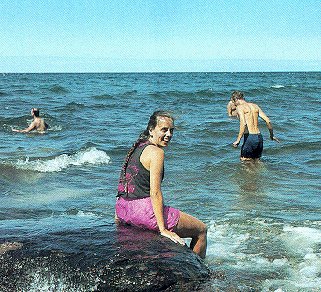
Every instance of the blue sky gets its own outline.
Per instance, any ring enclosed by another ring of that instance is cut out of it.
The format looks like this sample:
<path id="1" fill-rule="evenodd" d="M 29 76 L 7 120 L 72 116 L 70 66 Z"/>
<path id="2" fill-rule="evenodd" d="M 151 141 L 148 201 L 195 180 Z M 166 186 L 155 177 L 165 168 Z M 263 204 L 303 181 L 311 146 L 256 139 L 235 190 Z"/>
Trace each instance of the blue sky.
<path id="1" fill-rule="evenodd" d="M 320 0 L 152 0 L 2 0 L 0 4 L 0 72 L 97 72 L 216 71 L 321 71 L 321 4 Z"/>

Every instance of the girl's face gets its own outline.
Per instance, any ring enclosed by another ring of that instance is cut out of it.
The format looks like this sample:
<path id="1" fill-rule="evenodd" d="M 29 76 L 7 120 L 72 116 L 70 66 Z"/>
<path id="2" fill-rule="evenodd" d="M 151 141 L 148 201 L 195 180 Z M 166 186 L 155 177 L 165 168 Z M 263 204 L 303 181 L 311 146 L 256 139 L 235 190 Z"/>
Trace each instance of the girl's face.
<path id="1" fill-rule="evenodd" d="M 157 121 L 157 125 L 154 129 L 150 130 L 150 139 L 148 140 L 154 144 L 159 147 L 167 147 L 173 135 L 174 128 L 174 124 L 172 119 L 167 117 L 159 117 Z"/>

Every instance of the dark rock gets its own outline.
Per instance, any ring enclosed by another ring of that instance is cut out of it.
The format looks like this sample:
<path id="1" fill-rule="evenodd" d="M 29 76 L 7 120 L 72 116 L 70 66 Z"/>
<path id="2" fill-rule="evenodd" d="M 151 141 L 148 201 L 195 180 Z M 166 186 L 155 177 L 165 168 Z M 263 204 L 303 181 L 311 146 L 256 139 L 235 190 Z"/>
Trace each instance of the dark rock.
<path id="1" fill-rule="evenodd" d="M 186 246 L 177 245 L 168 239 L 153 232 L 140 230 L 132 227 L 120 225 L 113 231 L 108 231 L 103 227 L 94 230 L 86 229 L 76 232 L 75 231 L 49 234 L 41 238 L 13 244 L 5 243 L 9 248 L 0 254 L 0 291 L 134 291 L 192 291 L 201 290 L 205 287 L 209 287 L 210 271 L 199 257 Z"/>

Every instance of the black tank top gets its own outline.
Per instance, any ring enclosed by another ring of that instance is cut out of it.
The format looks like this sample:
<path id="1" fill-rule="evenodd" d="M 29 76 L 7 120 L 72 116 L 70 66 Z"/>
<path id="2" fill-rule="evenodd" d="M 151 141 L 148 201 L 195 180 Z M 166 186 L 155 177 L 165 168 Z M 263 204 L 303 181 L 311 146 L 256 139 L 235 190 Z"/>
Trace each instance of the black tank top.
<path id="1" fill-rule="evenodd" d="M 150 144 L 148 140 L 139 144 L 134 151 L 129 159 L 129 161 L 126 170 L 126 174 L 124 174 L 124 170 L 122 169 L 119 182 L 118 189 L 118 195 L 116 196 L 121 196 L 125 198 L 130 198 L 135 199 L 149 197 L 150 195 L 150 172 L 144 167 L 140 161 L 140 157 L 144 149 Z"/>

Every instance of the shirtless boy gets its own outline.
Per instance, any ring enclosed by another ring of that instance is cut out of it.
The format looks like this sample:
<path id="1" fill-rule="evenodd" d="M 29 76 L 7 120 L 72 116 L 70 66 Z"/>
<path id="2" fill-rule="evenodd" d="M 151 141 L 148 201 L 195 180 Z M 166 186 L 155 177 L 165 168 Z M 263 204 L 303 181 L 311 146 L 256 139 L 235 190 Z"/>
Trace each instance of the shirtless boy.
<path id="1" fill-rule="evenodd" d="M 43 119 L 39 117 L 39 109 L 35 108 L 32 108 L 31 111 L 31 115 L 32 115 L 34 120 L 33 121 L 26 129 L 20 130 L 16 129 L 12 129 L 12 131 L 16 132 L 25 133 L 29 132 L 33 130 L 37 130 L 39 132 L 44 132 L 48 127 L 48 126 Z"/>
<path id="2" fill-rule="evenodd" d="M 241 150 L 241 160 L 257 160 L 261 157 L 263 149 L 263 138 L 258 126 L 258 117 L 262 118 L 266 123 L 268 129 L 270 133 L 270 139 L 279 142 L 279 140 L 275 137 L 274 137 L 272 125 L 269 119 L 259 106 L 253 103 L 249 103 L 244 100 L 244 96 L 242 92 L 238 91 L 234 91 L 232 94 L 231 99 L 234 103 L 236 107 L 236 110 L 240 120 L 240 128 L 238 136 L 236 140 L 233 144 L 234 148 L 238 146 L 242 137 L 244 136 L 244 141 Z"/>

